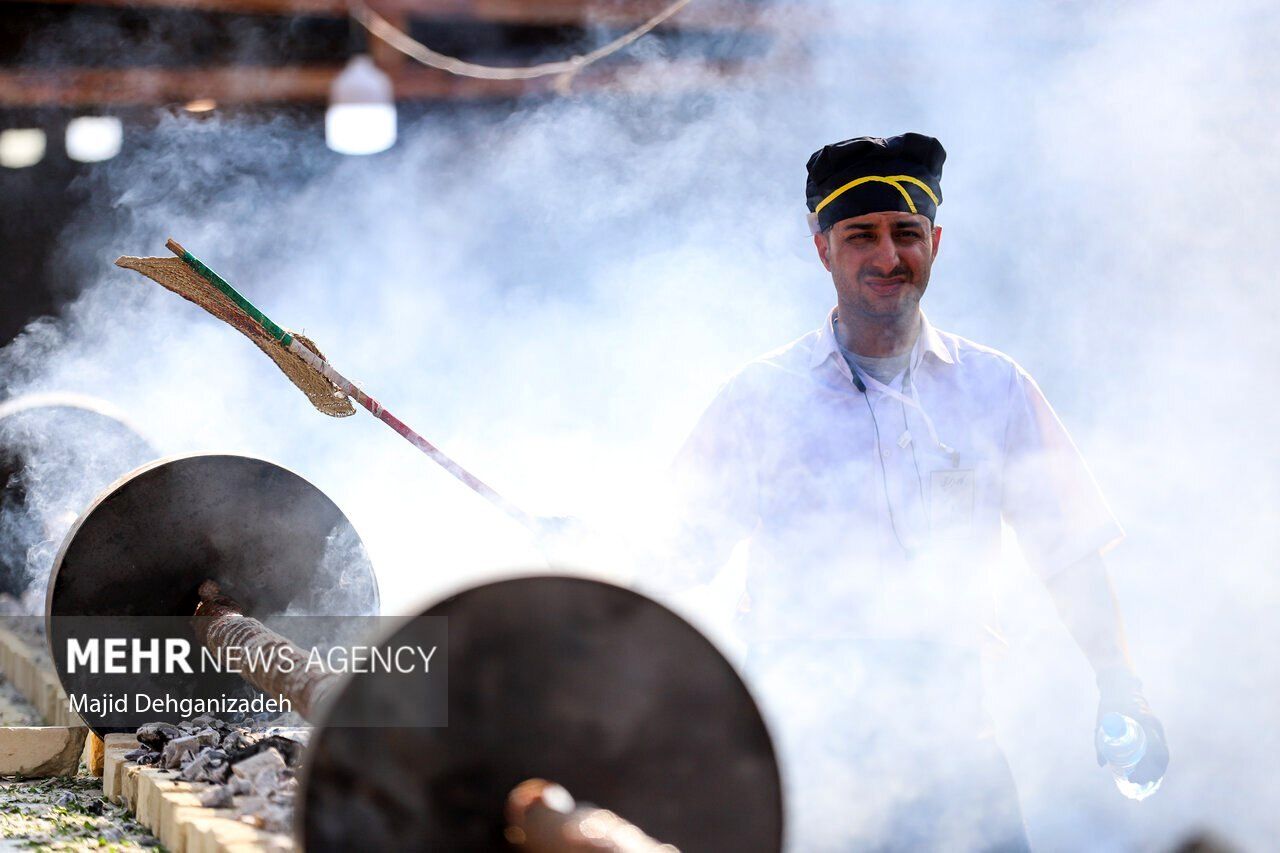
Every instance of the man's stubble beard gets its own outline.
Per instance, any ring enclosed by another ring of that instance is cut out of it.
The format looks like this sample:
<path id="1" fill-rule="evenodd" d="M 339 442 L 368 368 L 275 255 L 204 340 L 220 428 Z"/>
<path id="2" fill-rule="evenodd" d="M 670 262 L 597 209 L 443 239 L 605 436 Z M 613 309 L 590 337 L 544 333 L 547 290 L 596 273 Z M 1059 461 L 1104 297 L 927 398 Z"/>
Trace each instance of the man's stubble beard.
<path id="1" fill-rule="evenodd" d="M 908 277 L 899 293 L 896 306 L 888 311 L 877 304 L 879 300 L 867 293 L 861 280 L 863 276 L 859 273 L 859 280 L 853 288 L 845 288 L 853 297 L 852 309 L 862 317 L 876 322 L 891 323 L 897 320 L 908 320 L 916 315 L 919 308 L 919 304 L 928 284 L 929 272 L 925 271 L 922 280 L 918 283 L 912 279 L 909 269 L 901 272 Z M 886 278 L 895 276 L 899 271 L 895 272 Z"/>

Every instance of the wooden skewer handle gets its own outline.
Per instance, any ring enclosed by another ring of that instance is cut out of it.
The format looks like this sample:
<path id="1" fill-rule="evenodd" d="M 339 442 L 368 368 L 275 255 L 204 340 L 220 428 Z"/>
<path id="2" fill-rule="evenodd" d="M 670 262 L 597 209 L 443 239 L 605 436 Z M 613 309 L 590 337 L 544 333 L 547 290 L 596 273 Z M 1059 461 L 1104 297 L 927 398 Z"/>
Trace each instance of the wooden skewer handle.
<path id="1" fill-rule="evenodd" d="M 540 779 L 530 779 L 514 788 L 508 798 L 506 811 L 508 823 L 506 836 L 514 849 L 531 853 L 680 853 L 674 846 L 656 841 L 634 825 L 610 811 L 588 805 L 579 806 L 562 786 Z"/>
<path id="2" fill-rule="evenodd" d="M 308 653 L 258 620 L 244 615 L 242 607 L 234 600 L 222 594 L 216 582 L 207 579 L 199 588 L 200 602 L 195 611 L 191 623 L 198 640 L 212 652 L 226 655 L 233 650 L 240 660 L 241 677 L 270 696 L 282 696 L 288 699 L 295 711 L 305 719 L 315 721 L 314 713 L 337 681 L 338 675 L 330 672 L 307 669 Z"/>

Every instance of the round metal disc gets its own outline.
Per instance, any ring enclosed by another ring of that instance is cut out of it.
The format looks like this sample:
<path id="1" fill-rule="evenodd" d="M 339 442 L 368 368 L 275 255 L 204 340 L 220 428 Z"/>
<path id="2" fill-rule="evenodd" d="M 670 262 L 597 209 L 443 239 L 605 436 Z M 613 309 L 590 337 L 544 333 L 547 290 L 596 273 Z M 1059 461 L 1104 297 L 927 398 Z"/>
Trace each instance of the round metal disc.
<path id="1" fill-rule="evenodd" d="M 689 853 L 778 851 L 781 847 L 782 805 L 779 773 L 769 735 L 754 701 L 733 668 L 704 636 L 675 614 L 644 596 L 603 582 L 571 577 L 528 577 L 493 583 L 456 594 L 410 621 L 379 645 L 397 647 L 441 643 L 441 622 L 447 620 L 447 645 L 440 645 L 429 673 L 351 675 L 329 706 L 309 748 L 297 826 L 303 847 L 310 852 L 367 849 L 454 851 L 505 850 L 503 811 L 507 794 L 518 783 L 535 776 L 561 784 L 579 801 L 614 811 L 653 837 Z M 447 726 L 430 726 L 442 685 L 430 683 L 447 676 Z"/>
<path id="2" fill-rule="evenodd" d="M 212 578 L 252 616 L 294 638 L 300 625 L 313 627 L 313 637 L 295 637 L 302 644 L 333 634 L 336 621 L 322 616 L 364 616 L 378 612 L 378 587 L 364 547 L 346 517 L 326 495 L 299 475 L 265 460 L 233 455 L 194 455 L 155 462 L 130 474 L 96 499 L 71 528 L 55 563 L 46 598 L 46 630 L 59 678 L 68 695 L 142 693 L 153 696 L 258 695 L 237 673 L 218 673 L 211 684 L 208 673 L 90 674 L 83 665 L 69 672 L 66 639 L 122 637 L 126 640 L 181 637 L 199 649 L 188 623 L 198 601 L 199 583 Z M 94 732 L 130 729 L 138 724 L 115 713 L 81 713 Z"/>
<path id="3" fill-rule="evenodd" d="M 18 396 L 0 403 L 0 591 L 21 597 L 36 583 L 32 611 L 37 613 L 45 591 L 44 586 L 58 545 L 68 527 L 97 493 L 122 475 L 159 455 L 122 413 L 106 402 L 86 395 L 70 393 L 43 393 Z"/>

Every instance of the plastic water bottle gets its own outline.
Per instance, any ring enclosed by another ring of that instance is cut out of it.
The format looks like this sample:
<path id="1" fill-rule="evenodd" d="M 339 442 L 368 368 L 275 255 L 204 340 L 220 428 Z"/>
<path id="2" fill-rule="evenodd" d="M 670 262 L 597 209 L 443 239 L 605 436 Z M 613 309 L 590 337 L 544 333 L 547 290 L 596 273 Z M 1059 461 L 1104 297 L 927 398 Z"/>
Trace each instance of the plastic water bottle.
<path id="1" fill-rule="evenodd" d="M 1145 733 L 1141 725 L 1131 718 L 1116 712 L 1104 714 L 1097 735 L 1101 752 L 1114 776 L 1117 788 L 1125 796 L 1136 801 L 1141 801 L 1155 792 L 1161 785 L 1164 777 L 1145 783 L 1130 782 L 1129 775 L 1145 756 L 1147 742 Z"/>

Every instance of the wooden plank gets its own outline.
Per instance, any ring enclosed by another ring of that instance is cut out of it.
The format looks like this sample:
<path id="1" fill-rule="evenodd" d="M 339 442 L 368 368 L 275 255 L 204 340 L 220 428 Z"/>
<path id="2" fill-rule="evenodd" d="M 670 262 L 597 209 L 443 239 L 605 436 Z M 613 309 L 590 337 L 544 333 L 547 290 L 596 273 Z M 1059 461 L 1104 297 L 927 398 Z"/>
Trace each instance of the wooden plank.
<path id="1" fill-rule="evenodd" d="M 74 775 L 85 747 L 88 730 L 78 718 L 69 711 L 67 698 L 50 667 L 50 662 L 41 649 L 34 648 L 22 636 L 4 627 L 0 627 L 0 670 L 17 691 L 34 707 L 49 726 L 0 727 L 0 775 L 19 775 L 31 777 Z"/>
<path id="2" fill-rule="evenodd" d="M 104 774 L 104 762 L 105 756 L 103 739 L 95 733 L 89 732 L 85 750 L 85 763 L 91 775 L 101 778 Z"/>
<path id="3" fill-rule="evenodd" d="M 0 776 L 16 776 L 39 778 L 76 775 L 88 731 L 86 727 L 45 726 L 41 727 L 0 727 Z"/>
<path id="4" fill-rule="evenodd" d="M 6 70 L 0 73 L 0 102 L 10 106 L 29 105 L 114 105 L 180 103 L 199 97 L 211 97 L 221 102 L 244 103 L 321 99 L 339 68 L 254 69 L 250 68 L 214 68 L 189 70 L 131 69 Z"/>
<path id="5" fill-rule="evenodd" d="M 331 83 L 341 69 L 332 65 L 283 68 L 222 67 L 195 69 L 128 69 L 0 70 L 0 106 L 129 106 L 182 104 L 198 98 L 209 98 L 221 105 L 241 105 L 302 102 L 327 103 Z M 664 63 L 655 74 L 646 76 L 644 64 L 608 60 L 579 74 L 572 88 L 577 91 L 620 88 L 630 91 L 679 91 L 692 90 L 736 75 L 750 66 L 742 62 L 707 63 L 688 61 Z M 391 74 L 397 100 L 500 100 L 553 90 L 555 77 L 529 81 L 482 80 L 457 76 L 414 64 Z"/>
<path id="6" fill-rule="evenodd" d="M 127 753 L 139 747 L 140 743 L 133 735 L 125 733 L 107 734 L 104 740 L 104 765 L 103 788 L 104 795 L 110 802 L 123 803 L 122 789 L 123 781 L 123 769 L 127 764 L 123 757 Z"/>

